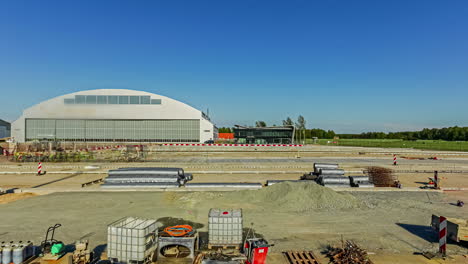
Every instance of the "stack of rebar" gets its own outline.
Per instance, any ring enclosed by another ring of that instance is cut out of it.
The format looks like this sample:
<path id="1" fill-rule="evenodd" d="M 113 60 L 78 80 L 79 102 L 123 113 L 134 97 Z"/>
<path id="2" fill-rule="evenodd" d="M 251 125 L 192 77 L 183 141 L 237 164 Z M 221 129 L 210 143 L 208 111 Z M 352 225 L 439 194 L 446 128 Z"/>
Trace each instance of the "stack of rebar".
<path id="1" fill-rule="evenodd" d="M 357 244 L 352 241 L 346 240 L 348 241 L 342 242 L 342 247 L 329 247 L 327 254 L 331 261 L 331 263 L 340 264 L 371 264 L 373 263 L 369 258 L 366 251 L 360 248 Z"/>
<path id="2" fill-rule="evenodd" d="M 109 170 L 108 175 L 105 179 L 102 188 L 177 188 L 183 185 L 188 181 L 192 180 L 192 175 L 185 173 L 183 169 L 179 168 L 166 168 L 144 167 L 138 168 L 120 168 L 116 170 Z"/>
<path id="3" fill-rule="evenodd" d="M 314 163 L 314 173 L 317 177 L 316 182 L 326 187 L 350 187 L 350 182 L 349 178 L 344 176 L 345 173 L 344 170 L 340 169 L 338 164 L 324 163 Z"/>
<path id="4" fill-rule="evenodd" d="M 377 187 L 391 187 L 395 186 L 396 178 L 394 174 L 392 169 L 382 167 L 372 166 L 373 167 L 368 167 L 367 172 L 367 173 L 369 177 L 369 182 L 373 184 Z"/>

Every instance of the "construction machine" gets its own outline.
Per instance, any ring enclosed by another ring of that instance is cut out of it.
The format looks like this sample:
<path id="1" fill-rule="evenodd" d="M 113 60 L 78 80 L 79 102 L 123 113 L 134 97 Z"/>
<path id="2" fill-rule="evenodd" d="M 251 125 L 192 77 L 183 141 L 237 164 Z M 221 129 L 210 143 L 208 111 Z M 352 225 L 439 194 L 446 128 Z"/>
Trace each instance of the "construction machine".
<path id="1" fill-rule="evenodd" d="M 73 264 L 88 264 L 93 258 L 93 253 L 89 251 L 88 247 L 89 241 L 87 240 L 80 240 L 75 242 L 75 250 L 73 253 L 72 260 Z"/>
<path id="2" fill-rule="evenodd" d="M 253 231 L 253 222 L 252 226 L 247 233 L 245 239 L 243 248 L 243 252 L 246 258 L 245 260 L 245 264 L 262 264 L 266 263 L 266 258 L 270 247 L 274 246 L 274 244 L 269 244 L 265 239 L 256 237 Z M 248 236 L 251 235 L 251 237 Z"/>
<path id="3" fill-rule="evenodd" d="M 51 226 L 47 229 L 46 236 L 44 240 L 41 244 L 42 254 L 41 254 L 44 260 L 56 260 L 63 256 L 65 247 L 64 243 L 55 239 L 54 238 L 55 230 L 60 227 L 62 225 L 58 223 L 53 226 Z M 49 239 L 49 234 L 51 234 L 50 238 Z"/>
<path id="4" fill-rule="evenodd" d="M 244 254 L 245 254 L 247 258 L 245 262 L 247 264 L 262 264 L 266 263 L 266 258 L 268 253 L 269 247 L 273 246 L 273 244 L 269 244 L 265 239 L 259 238 L 248 238 L 250 239 L 246 239 L 246 241 L 244 245 Z"/>

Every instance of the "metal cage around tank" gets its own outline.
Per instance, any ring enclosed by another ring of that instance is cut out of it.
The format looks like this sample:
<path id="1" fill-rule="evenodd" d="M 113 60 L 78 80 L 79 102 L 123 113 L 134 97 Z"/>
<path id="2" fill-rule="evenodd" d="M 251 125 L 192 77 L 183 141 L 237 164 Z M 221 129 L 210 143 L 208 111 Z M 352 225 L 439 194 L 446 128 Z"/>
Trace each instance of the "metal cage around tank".
<path id="1" fill-rule="evenodd" d="M 240 246 L 243 241 L 243 226 L 242 209 L 210 209 L 209 214 L 208 230 L 209 234 L 209 246 Z"/>
<path id="2" fill-rule="evenodd" d="M 156 249 L 157 245 L 157 230 L 159 225 L 156 220 L 152 220 L 133 217 L 125 217 L 114 222 L 108 225 L 108 237 L 107 252 L 109 259 L 116 263 L 136 263 L 140 264 L 146 261 Z"/>

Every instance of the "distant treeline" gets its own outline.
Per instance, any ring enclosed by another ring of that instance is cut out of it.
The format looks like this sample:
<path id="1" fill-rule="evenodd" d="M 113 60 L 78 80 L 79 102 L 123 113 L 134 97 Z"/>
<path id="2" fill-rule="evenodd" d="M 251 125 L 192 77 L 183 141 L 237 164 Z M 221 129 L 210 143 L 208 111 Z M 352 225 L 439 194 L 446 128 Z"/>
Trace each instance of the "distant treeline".
<path id="1" fill-rule="evenodd" d="M 218 132 L 221 133 L 233 133 L 233 129 L 232 129 L 228 127 L 222 127 L 218 129 Z"/>
<path id="2" fill-rule="evenodd" d="M 297 139 L 300 135 L 301 139 L 305 134 L 305 138 L 310 139 L 314 137 L 330 139 L 335 137 L 336 135 L 335 131 L 329 130 L 328 131 L 321 129 L 311 129 L 297 130 L 296 128 L 296 137 Z M 234 128 L 224 127 L 222 127 L 218 129 L 219 134 L 220 133 L 232 133 L 234 132 Z M 301 135 L 298 134 L 302 133 L 301 134 Z"/>
<path id="3" fill-rule="evenodd" d="M 404 132 L 391 132 L 387 133 L 381 132 L 369 132 L 358 134 L 337 134 L 342 139 L 392 139 L 415 140 L 435 140 L 458 141 L 468 141 L 468 127 L 456 127 L 441 128 L 441 129 L 436 128 L 430 129 L 426 128 L 420 131 Z"/>
<path id="4" fill-rule="evenodd" d="M 335 137 L 336 135 L 336 133 L 332 130 L 328 130 L 328 131 L 321 129 L 315 128 L 317 129 L 305 129 L 305 137 L 306 139 L 310 139 L 314 137 L 320 138 L 331 139 Z"/>
<path id="5" fill-rule="evenodd" d="M 341 139 L 391 139 L 414 140 L 435 140 L 458 141 L 468 141 L 468 127 L 456 127 L 441 128 L 441 129 L 436 128 L 430 129 L 426 128 L 420 131 L 396 132 L 391 132 L 387 133 L 381 132 L 367 132 L 359 134 L 336 134 L 333 130 L 313 129 L 296 130 L 296 138 L 298 138 L 300 132 L 302 138 L 305 134 L 305 139 L 311 139 L 314 137 L 321 139 L 331 139 L 337 136 Z M 218 129 L 220 133 L 232 133 L 234 129 L 226 127 Z"/>

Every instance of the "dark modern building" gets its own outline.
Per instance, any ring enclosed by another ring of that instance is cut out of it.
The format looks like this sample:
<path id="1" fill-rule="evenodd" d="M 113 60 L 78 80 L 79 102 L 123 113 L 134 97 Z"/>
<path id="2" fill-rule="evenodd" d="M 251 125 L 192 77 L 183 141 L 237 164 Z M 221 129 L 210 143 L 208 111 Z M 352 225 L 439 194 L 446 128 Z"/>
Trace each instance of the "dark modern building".
<path id="1" fill-rule="evenodd" d="M 10 137 L 11 126 L 10 123 L 0 119 L 0 138 L 3 138 Z"/>
<path id="2" fill-rule="evenodd" d="M 237 142 L 241 144 L 289 144 L 293 143 L 294 139 L 294 126 L 272 127 L 245 127 L 236 125 L 234 129 L 234 136 Z"/>

